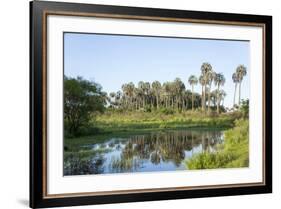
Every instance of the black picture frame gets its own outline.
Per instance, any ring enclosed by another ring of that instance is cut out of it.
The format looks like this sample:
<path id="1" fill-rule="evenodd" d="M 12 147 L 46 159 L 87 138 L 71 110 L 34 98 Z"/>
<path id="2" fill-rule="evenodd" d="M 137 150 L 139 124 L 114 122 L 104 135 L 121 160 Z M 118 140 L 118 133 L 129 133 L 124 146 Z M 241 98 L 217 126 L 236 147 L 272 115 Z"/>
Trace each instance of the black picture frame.
<path id="1" fill-rule="evenodd" d="M 177 10 L 131 7 L 70 3 L 47 2 L 41 1 L 34 1 L 30 3 L 30 207 L 37 208 L 64 206 L 69 206 L 129 202 L 192 198 L 222 196 L 267 193 L 272 193 L 272 16 L 221 13 Z M 61 197 L 45 197 L 44 193 L 46 187 L 44 166 L 46 165 L 44 146 L 46 146 L 44 139 L 46 135 L 46 99 L 46 79 L 44 75 L 45 56 L 44 35 L 46 31 L 46 26 L 44 23 L 44 17 L 48 15 L 48 11 L 53 13 L 60 12 L 69 15 L 88 13 L 118 15 L 130 16 L 135 19 L 142 17 L 162 18 L 167 20 L 172 19 L 191 19 L 214 22 L 230 22 L 253 23 L 263 24 L 265 27 L 265 56 L 264 93 L 265 107 L 264 127 L 265 147 L 264 163 L 265 163 L 264 171 L 265 177 L 263 185 L 242 185 L 238 187 L 227 186 L 222 188 L 206 188 L 190 190 L 186 189 L 165 191 L 113 194 L 98 195 L 94 196 L 90 195 L 85 195 Z"/>

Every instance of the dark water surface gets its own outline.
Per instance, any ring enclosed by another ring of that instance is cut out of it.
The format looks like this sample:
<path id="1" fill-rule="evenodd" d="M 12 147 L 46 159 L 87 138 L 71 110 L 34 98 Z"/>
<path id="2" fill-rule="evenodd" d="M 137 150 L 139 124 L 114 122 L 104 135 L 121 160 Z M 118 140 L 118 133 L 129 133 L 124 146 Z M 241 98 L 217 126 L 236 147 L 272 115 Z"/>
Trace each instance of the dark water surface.
<path id="1" fill-rule="evenodd" d="M 96 174 L 141 172 L 164 171 L 186 170 L 187 169 L 185 161 L 197 153 L 206 152 L 212 152 L 216 149 L 215 145 L 223 142 L 223 131 L 204 131 L 200 130 L 196 131 L 182 130 L 175 130 L 173 131 L 153 132 L 146 134 L 139 134 L 122 137 L 115 137 L 109 136 L 97 143 L 94 143 L 81 146 L 74 151 L 69 150 L 64 153 L 64 175 L 73 175 Z M 93 141 L 95 141 L 95 136 L 93 136 Z"/>

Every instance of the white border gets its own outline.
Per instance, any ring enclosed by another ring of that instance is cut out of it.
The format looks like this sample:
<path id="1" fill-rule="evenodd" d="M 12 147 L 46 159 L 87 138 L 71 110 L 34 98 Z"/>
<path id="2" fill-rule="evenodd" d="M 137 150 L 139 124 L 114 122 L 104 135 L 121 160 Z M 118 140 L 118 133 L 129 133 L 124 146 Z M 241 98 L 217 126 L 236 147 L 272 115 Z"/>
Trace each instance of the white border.
<path id="1" fill-rule="evenodd" d="M 47 75 L 48 81 L 47 108 L 47 132 L 47 194 L 75 193 L 86 192 L 96 192 L 120 190 L 143 189 L 175 187 L 192 186 L 233 184 L 262 182 L 262 74 L 262 27 L 244 26 L 215 25 L 192 23 L 166 22 L 138 20 L 112 19 L 89 17 L 78 17 L 47 15 Z M 159 36 L 186 37 L 202 38 L 225 39 L 250 40 L 250 71 L 255 72 L 250 74 L 250 164 L 249 168 L 239 169 L 226 169 L 210 170 L 166 172 L 144 173 L 120 174 L 112 175 L 95 175 L 83 176 L 63 177 L 63 81 L 63 31 L 97 33 L 124 34 Z"/>

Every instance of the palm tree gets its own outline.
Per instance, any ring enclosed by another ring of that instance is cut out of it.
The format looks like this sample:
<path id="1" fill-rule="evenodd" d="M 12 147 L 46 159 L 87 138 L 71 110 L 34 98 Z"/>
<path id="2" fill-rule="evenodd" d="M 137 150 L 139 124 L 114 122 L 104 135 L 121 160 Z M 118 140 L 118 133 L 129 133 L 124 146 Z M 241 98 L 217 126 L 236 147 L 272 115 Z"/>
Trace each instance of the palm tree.
<path id="1" fill-rule="evenodd" d="M 180 78 L 176 78 L 173 83 L 174 83 L 174 91 L 176 99 L 177 110 L 178 109 L 180 109 L 180 104 L 182 101 L 183 90 L 184 92 L 185 90 L 185 86 L 183 82 L 182 82 Z M 182 108 L 182 105 L 181 106 Z"/>
<path id="2" fill-rule="evenodd" d="M 192 112 L 194 108 L 194 85 L 197 85 L 198 81 L 197 77 L 195 75 L 191 75 L 188 80 L 189 83 L 192 87 Z"/>
<path id="3" fill-rule="evenodd" d="M 240 65 L 236 68 L 237 78 L 238 76 L 239 88 L 239 97 L 238 102 L 239 100 L 239 106 L 241 101 L 241 99 L 240 101 L 241 95 L 241 84 L 243 80 L 243 77 L 246 76 L 247 72 L 246 67 L 244 65 Z"/>
<path id="4" fill-rule="evenodd" d="M 122 92 L 121 91 L 117 91 L 115 97 L 115 102 L 118 108 L 119 107 L 120 109 L 121 102 L 120 104 L 120 100 L 122 96 Z"/>
<path id="5" fill-rule="evenodd" d="M 145 100 L 147 101 L 147 105 L 149 103 L 149 99 L 150 91 L 151 90 L 150 87 L 150 83 L 149 82 L 145 82 L 144 85 L 144 90 Z"/>
<path id="6" fill-rule="evenodd" d="M 220 101 L 222 101 L 222 105 L 221 103 L 222 107 L 224 104 L 224 100 L 227 94 L 226 93 L 224 90 L 220 90 L 219 95 Z"/>
<path id="7" fill-rule="evenodd" d="M 205 81 L 202 74 L 201 76 L 200 74 L 199 81 L 200 85 L 201 83 L 201 103 L 202 111 L 204 111 L 204 91 Z"/>
<path id="8" fill-rule="evenodd" d="M 204 80 L 203 84 L 204 83 L 203 105 L 203 109 L 205 112 L 206 106 L 206 87 L 212 71 L 212 67 L 210 63 L 204 62 L 201 66 L 201 71 L 202 79 Z"/>
<path id="9" fill-rule="evenodd" d="M 110 102 L 111 106 L 114 106 L 116 102 L 116 93 L 115 92 L 111 92 L 109 95 L 111 99 L 110 98 Z"/>
<path id="10" fill-rule="evenodd" d="M 217 112 L 219 115 L 220 98 L 219 100 L 220 96 L 219 94 L 220 90 L 220 86 L 223 86 L 225 82 L 225 78 L 223 74 L 221 73 L 217 73 L 214 80 L 215 82 L 216 87 L 217 85 Z"/>
<path id="11" fill-rule="evenodd" d="M 210 109 L 211 97 L 211 89 L 212 83 L 215 78 L 216 74 L 213 70 L 209 70 L 211 71 L 208 71 L 206 76 L 207 82 L 208 86 L 209 84 L 208 91 L 208 114 L 210 113 Z"/>
<path id="12" fill-rule="evenodd" d="M 169 107 L 170 93 L 170 82 L 165 82 L 162 87 L 164 99 L 165 107 L 167 108 Z"/>
<path id="13" fill-rule="evenodd" d="M 132 107 L 133 103 L 134 89 L 135 88 L 134 83 L 131 82 L 127 84 L 127 94 L 129 98 L 129 106 Z"/>
<path id="14" fill-rule="evenodd" d="M 134 90 L 135 102 L 135 107 L 137 111 L 141 106 L 142 97 L 142 93 L 141 89 L 136 87 Z"/>
<path id="15" fill-rule="evenodd" d="M 152 84 L 152 90 L 155 96 L 156 100 L 156 106 L 158 110 L 159 107 L 160 92 L 161 90 L 161 83 L 158 81 L 154 81 Z"/>
<path id="16" fill-rule="evenodd" d="M 138 84 L 138 88 L 139 88 L 142 99 L 142 108 L 146 107 L 145 106 L 145 92 L 144 94 L 145 90 L 145 83 L 143 81 L 139 81 Z"/>
<path id="17" fill-rule="evenodd" d="M 233 102 L 233 108 L 235 106 L 235 102 L 237 87 L 238 82 L 239 84 L 238 74 L 235 72 L 234 74 L 233 72 L 232 79 L 235 85 L 234 97 Z"/>
<path id="18" fill-rule="evenodd" d="M 123 99 L 125 104 L 124 105 L 125 109 L 128 105 L 128 85 L 127 84 L 123 84 L 121 88 L 122 88 L 123 94 Z"/>
<path id="19" fill-rule="evenodd" d="M 211 100 L 214 108 L 216 106 L 217 98 L 217 90 L 213 90 L 211 93 Z"/>

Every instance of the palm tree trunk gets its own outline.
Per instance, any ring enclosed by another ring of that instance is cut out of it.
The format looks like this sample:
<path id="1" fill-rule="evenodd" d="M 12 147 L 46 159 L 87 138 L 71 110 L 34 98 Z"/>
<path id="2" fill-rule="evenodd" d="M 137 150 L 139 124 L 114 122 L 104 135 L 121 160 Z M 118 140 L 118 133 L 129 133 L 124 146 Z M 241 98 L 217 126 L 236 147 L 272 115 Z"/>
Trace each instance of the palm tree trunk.
<path id="1" fill-rule="evenodd" d="M 239 106 L 241 102 L 240 100 L 241 98 L 241 83 L 243 82 L 239 82 Z"/>
<path id="2" fill-rule="evenodd" d="M 219 100 L 219 87 L 220 87 L 218 83 L 217 94 L 217 113 L 219 114 L 220 98 Z"/>
<path id="3" fill-rule="evenodd" d="M 210 112 L 210 94 L 211 90 L 211 86 L 210 84 L 208 95 L 208 115 Z"/>
<path id="4" fill-rule="evenodd" d="M 204 102 L 203 104 L 204 108 L 204 112 L 206 109 L 206 85 L 204 85 Z"/>
<path id="5" fill-rule="evenodd" d="M 237 83 L 235 83 L 235 88 L 234 95 L 233 104 L 233 108 L 235 105 L 235 101 L 237 88 Z"/>
<path id="6" fill-rule="evenodd" d="M 157 109 L 159 108 L 159 103 L 158 94 L 156 97 Z"/>
<path id="7" fill-rule="evenodd" d="M 204 104 L 203 106 L 204 102 L 204 88 L 202 84 L 202 93 L 201 100 L 202 112 L 204 109 Z"/>
<path id="8" fill-rule="evenodd" d="M 192 110 L 193 112 L 194 100 L 194 85 L 192 85 Z"/>

